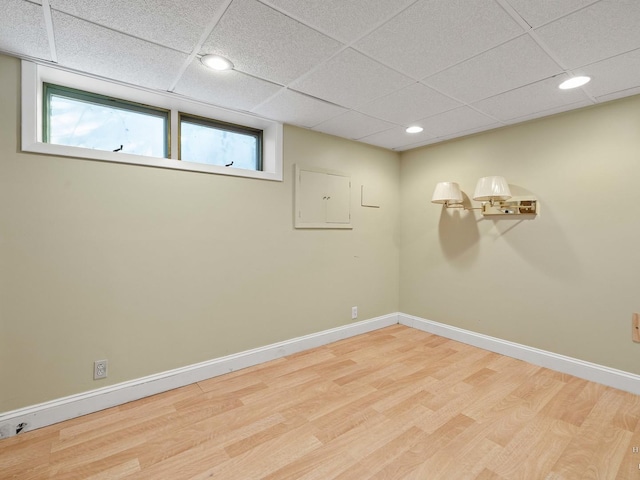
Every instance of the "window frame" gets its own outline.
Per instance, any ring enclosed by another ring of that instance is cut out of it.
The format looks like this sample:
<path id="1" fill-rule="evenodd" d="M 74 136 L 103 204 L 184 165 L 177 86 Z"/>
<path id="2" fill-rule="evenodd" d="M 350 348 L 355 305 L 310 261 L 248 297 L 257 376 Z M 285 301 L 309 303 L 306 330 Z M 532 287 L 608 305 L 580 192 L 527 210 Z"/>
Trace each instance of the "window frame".
<path id="1" fill-rule="evenodd" d="M 112 97 L 83 90 L 68 87 L 47 82 L 43 82 L 42 123 L 42 131 L 43 143 L 50 143 L 50 126 L 51 94 L 55 94 L 70 99 L 116 109 L 158 117 L 164 119 L 163 138 L 163 144 L 164 156 L 161 158 L 171 158 L 171 144 L 170 126 L 171 114 L 170 110 Z"/>
<path id="2" fill-rule="evenodd" d="M 263 131 L 259 129 L 244 126 L 191 114 L 183 112 L 178 112 L 178 157 L 182 162 L 182 124 L 183 120 L 196 125 L 247 135 L 256 138 L 257 145 L 256 148 L 257 152 L 256 167 L 255 171 L 262 171 L 263 167 Z"/>
<path id="3" fill-rule="evenodd" d="M 157 91 L 85 75 L 23 59 L 22 64 L 21 150 L 27 152 L 92 160 L 222 175 L 253 178 L 274 181 L 283 181 L 283 124 L 248 113 L 235 111 L 193 100 L 174 93 Z M 155 107 L 170 110 L 170 134 L 173 139 L 177 138 L 179 126 L 179 112 L 256 129 L 263 131 L 262 152 L 262 170 L 252 170 L 182 161 L 178 159 L 178 141 L 170 141 L 170 158 L 151 157 L 120 152 L 114 152 L 62 145 L 57 145 L 43 142 L 43 83 L 49 83 Z"/>

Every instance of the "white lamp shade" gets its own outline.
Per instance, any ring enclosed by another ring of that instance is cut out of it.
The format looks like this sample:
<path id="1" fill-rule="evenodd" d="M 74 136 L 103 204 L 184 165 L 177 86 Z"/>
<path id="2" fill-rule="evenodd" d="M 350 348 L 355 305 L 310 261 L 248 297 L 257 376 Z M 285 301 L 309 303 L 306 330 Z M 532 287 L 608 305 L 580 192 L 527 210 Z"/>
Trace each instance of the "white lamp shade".
<path id="1" fill-rule="evenodd" d="M 454 182 L 439 182 L 436 186 L 432 198 L 432 203 L 436 203 L 445 204 L 445 203 L 460 204 L 463 202 L 462 194 L 458 184 Z"/>
<path id="2" fill-rule="evenodd" d="M 479 179 L 474 193 L 473 199 L 477 201 L 506 200 L 512 197 L 508 184 L 504 177 L 500 176 L 489 176 L 487 177 L 483 177 Z"/>

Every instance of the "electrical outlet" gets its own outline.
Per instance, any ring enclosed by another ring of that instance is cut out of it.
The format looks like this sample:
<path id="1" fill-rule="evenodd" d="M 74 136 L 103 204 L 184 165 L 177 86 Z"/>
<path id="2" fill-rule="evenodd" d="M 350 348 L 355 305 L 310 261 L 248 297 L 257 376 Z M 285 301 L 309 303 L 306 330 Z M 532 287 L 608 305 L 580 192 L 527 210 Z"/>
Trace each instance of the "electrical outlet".
<path id="1" fill-rule="evenodd" d="M 353 306 L 352 308 L 352 312 L 351 313 L 352 319 L 357 319 L 358 317 L 358 308 L 357 306 Z"/>
<path id="2" fill-rule="evenodd" d="M 104 359 L 105 360 L 99 360 L 94 362 L 94 380 L 105 378 L 107 377 L 108 369 L 108 360 Z"/>

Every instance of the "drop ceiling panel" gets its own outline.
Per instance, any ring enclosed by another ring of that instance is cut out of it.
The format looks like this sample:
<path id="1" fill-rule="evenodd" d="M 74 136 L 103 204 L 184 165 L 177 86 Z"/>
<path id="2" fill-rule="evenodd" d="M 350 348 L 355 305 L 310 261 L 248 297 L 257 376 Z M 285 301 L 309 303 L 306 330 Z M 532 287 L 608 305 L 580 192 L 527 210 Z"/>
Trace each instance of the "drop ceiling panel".
<path id="1" fill-rule="evenodd" d="M 417 124 L 421 126 L 435 137 L 445 137 L 456 132 L 462 132 L 470 130 L 476 130 L 479 128 L 492 128 L 501 124 L 498 121 L 474 110 L 469 107 L 465 106 L 454 110 L 436 115 L 419 121 Z"/>
<path id="2" fill-rule="evenodd" d="M 564 0 L 560 1 L 556 0 L 506 0 L 531 27 L 537 27 L 566 15 L 595 2 L 596 0 Z"/>
<path id="3" fill-rule="evenodd" d="M 593 104 L 590 100 L 580 100 L 574 103 L 565 104 L 548 109 L 539 111 L 534 113 L 511 119 L 507 124 L 514 124 L 523 122 L 535 119 L 549 116 L 575 109 L 582 108 L 589 106 Z"/>
<path id="4" fill-rule="evenodd" d="M 464 130 L 457 130 L 445 135 L 437 137 L 437 141 L 441 142 L 459 137 L 462 137 L 498 128 L 505 126 L 503 123 L 492 123 L 494 124 L 484 125 Z"/>
<path id="5" fill-rule="evenodd" d="M 201 49 L 201 53 L 213 53 L 225 56 L 233 62 L 237 70 L 266 80 L 285 85 L 311 69 L 314 65 L 327 59 L 341 48 L 342 44 L 255 0 L 234 0 Z"/>
<path id="6" fill-rule="evenodd" d="M 437 143 L 444 141 L 445 140 L 437 139 L 431 139 L 423 142 L 419 142 L 414 144 L 409 145 L 394 149 L 397 151 L 406 151 Z"/>
<path id="7" fill-rule="evenodd" d="M 141 85 L 156 89 L 167 90 L 178 71 L 187 58 L 186 54 L 135 38 L 76 18 L 59 12 L 52 11 L 58 58 L 60 63 L 68 67 L 136 85 Z"/>
<path id="8" fill-rule="evenodd" d="M 381 132 L 362 138 L 361 141 L 386 148 L 399 150 L 406 146 L 427 141 L 436 137 L 426 131 L 415 134 L 410 134 L 405 131 L 405 127 L 397 127 L 392 129 Z"/>
<path id="9" fill-rule="evenodd" d="M 541 39 L 554 51 L 565 64 L 567 68 L 571 69 L 597 62 L 606 58 L 640 48 L 640 27 L 638 22 L 640 18 L 640 0 L 603 0 L 591 6 L 549 24 L 536 30 Z"/>
<path id="10" fill-rule="evenodd" d="M 275 94 L 281 87 L 275 84 L 264 81 L 236 71 L 215 72 L 204 67 L 197 58 L 192 62 L 176 85 L 175 92 L 210 104 L 240 110 L 249 111 Z"/>
<path id="11" fill-rule="evenodd" d="M 638 86 L 638 76 L 640 76 L 640 48 L 631 52 L 602 61 L 576 70 L 576 74 L 592 76 L 592 81 L 583 87 L 588 92 L 595 97 L 600 97 L 618 92 L 627 90 Z"/>
<path id="12" fill-rule="evenodd" d="M 358 108 L 358 111 L 375 117 L 402 125 L 407 125 L 416 120 L 445 111 L 453 109 L 462 104 L 420 83 L 415 83 L 384 97 L 376 100 Z"/>
<path id="13" fill-rule="evenodd" d="M 415 1 L 416 0 L 378 0 L 374 2 L 367 0 L 325 0 L 321 1 L 313 0 L 264 0 L 268 3 L 309 25 L 329 35 L 346 43 L 355 40 L 383 21 L 389 18 Z"/>
<path id="14" fill-rule="evenodd" d="M 328 101 L 351 108 L 364 104 L 374 99 L 388 94 L 413 82 L 413 80 L 371 59 L 352 49 L 346 49 L 312 72 L 299 80 L 291 84 L 291 88 Z"/>
<path id="15" fill-rule="evenodd" d="M 59 66 L 114 80 L 163 91 L 173 87 L 179 95 L 232 109 L 252 112 L 272 119 L 400 150 L 445 140 L 502 124 L 509 124 L 639 93 L 640 0 L 181 0 L 48 0 L 1 0 L 0 50 L 16 56 L 48 60 L 55 47 Z M 230 58 L 237 69 L 222 75 L 203 68 L 197 57 L 205 53 L 217 53 Z M 573 73 L 591 75 L 593 81 L 576 91 L 559 91 L 556 84 Z M 426 140 L 407 139 L 404 127 L 423 119 L 433 131 L 421 134 Z M 54 45 L 50 45 L 44 16 L 51 4 Z"/>
<path id="16" fill-rule="evenodd" d="M 625 90 L 617 91 L 617 92 L 597 97 L 598 102 L 605 102 L 614 100 L 634 95 L 640 94 L 640 87 L 636 87 Z"/>
<path id="17" fill-rule="evenodd" d="M 96 1 L 68 0 L 49 0 L 52 8 L 106 27 L 185 52 L 190 53 L 198 41 L 209 21 L 224 2 L 223 0 L 182 0 L 178 2 L 170 0 L 155 0 L 151 3 L 127 0 L 106 0 Z"/>
<path id="18" fill-rule="evenodd" d="M 379 132 L 396 127 L 396 125 L 352 111 L 346 113 L 329 120 L 318 125 L 313 129 L 322 132 L 337 135 L 352 139 L 359 139 L 373 134 Z"/>
<path id="19" fill-rule="evenodd" d="M 283 89 L 277 94 L 253 110 L 254 113 L 279 121 L 305 127 L 312 127 L 329 119 L 346 112 L 347 110 L 341 107 L 299 93 L 288 89 Z"/>
<path id="20" fill-rule="evenodd" d="M 492 96 L 564 72 L 529 35 L 524 35 L 428 78 L 423 81 L 442 92 L 468 103 Z"/>
<path id="21" fill-rule="evenodd" d="M 420 0 L 384 25 L 356 43 L 355 47 L 367 54 L 417 79 L 426 77 L 522 34 L 524 29 L 493 0 Z"/>
<path id="22" fill-rule="evenodd" d="M 3 0 L 2 16 L 0 14 L 0 50 L 48 60 L 52 60 L 48 42 L 42 7 L 22 0 Z"/>
<path id="23" fill-rule="evenodd" d="M 505 122 L 521 117 L 530 116 L 548 110 L 566 106 L 580 102 L 588 102 L 588 97 L 580 88 L 569 90 L 561 90 L 557 87 L 566 76 L 558 76 L 529 85 L 477 102 L 474 106 L 487 114 Z"/>

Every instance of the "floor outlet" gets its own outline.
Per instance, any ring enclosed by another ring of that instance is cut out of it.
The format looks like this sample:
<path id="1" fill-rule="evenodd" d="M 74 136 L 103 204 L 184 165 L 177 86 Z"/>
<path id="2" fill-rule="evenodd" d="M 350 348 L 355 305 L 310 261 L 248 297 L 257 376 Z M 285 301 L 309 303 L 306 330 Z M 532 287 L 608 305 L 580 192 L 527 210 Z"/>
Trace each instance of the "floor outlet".
<path id="1" fill-rule="evenodd" d="M 358 315 L 358 308 L 357 306 L 353 306 L 352 309 L 352 314 L 351 312 L 352 319 L 357 319 Z"/>
<path id="2" fill-rule="evenodd" d="M 94 362 L 94 380 L 105 378 L 107 377 L 108 369 L 108 360 L 104 359 L 106 360 L 99 360 Z"/>

